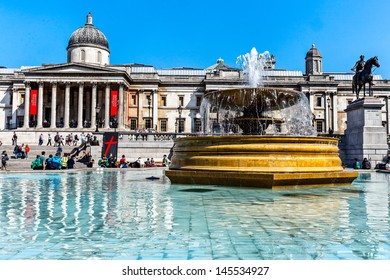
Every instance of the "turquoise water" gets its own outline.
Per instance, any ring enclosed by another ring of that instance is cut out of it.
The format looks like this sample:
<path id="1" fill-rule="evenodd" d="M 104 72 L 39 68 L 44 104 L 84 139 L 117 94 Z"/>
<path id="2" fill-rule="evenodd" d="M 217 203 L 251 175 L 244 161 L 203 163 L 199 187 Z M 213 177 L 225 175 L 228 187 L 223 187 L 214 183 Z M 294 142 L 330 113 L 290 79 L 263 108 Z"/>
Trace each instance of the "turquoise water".
<path id="1" fill-rule="evenodd" d="M 168 179 L 150 181 L 145 178 L 156 174 L 157 170 L 88 172 L 49 174 L 40 173 L 30 174 L 0 174 L 0 259 L 77 259 L 178 260 L 241 259 L 294 260 L 311 259 L 390 259 L 390 201 L 389 174 L 361 173 L 352 186 L 311 188 L 282 190 L 270 190 L 207 186 L 171 185 Z"/>

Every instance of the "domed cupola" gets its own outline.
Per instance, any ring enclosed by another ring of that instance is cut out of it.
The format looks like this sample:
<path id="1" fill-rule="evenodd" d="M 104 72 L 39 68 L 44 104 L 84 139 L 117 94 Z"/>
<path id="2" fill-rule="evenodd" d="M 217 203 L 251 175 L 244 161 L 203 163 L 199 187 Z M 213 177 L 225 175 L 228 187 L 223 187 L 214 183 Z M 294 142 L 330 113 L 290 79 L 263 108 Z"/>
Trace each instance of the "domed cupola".
<path id="1" fill-rule="evenodd" d="M 104 34 L 97 28 L 92 24 L 92 14 L 88 13 L 87 17 L 87 21 L 85 25 L 79 28 L 73 32 L 69 40 L 67 49 L 68 55 L 68 62 L 76 62 L 97 64 L 101 65 L 105 65 L 109 64 L 109 54 L 110 54 L 108 42 Z"/>
<path id="2" fill-rule="evenodd" d="M 314 44 L 313 44 L 311 49 L 307 52 L 305 59 L 306 63 L 306 75 L 315 75 L 322 74 L 322 56 L 318 49 L 316 48 Z"/>

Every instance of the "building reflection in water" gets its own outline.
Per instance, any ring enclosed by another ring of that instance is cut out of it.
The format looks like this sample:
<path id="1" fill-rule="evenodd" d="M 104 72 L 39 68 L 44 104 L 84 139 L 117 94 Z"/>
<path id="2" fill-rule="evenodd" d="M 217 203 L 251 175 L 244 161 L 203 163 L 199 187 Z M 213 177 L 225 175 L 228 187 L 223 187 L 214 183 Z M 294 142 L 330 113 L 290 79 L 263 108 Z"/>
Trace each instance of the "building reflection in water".
<path id="1" fill-rule="evenodd" d="M 162 180 L 150 182 L 142 175 L 132 172 L 113 171 L 107 172 L 92 171 L 80 173 L 3 175 L 0 182 L 0 244 L 8 244 L 1 249 L 0 258 L 30 258 L 25 251 L 34 250 L 33 258 L 72 259 L 124 257 L 145 257 L 145 252 L 151 252 L 161 258 L 173 252 L 177 254 L 201 254 L 207 258 L 234 256 L 238 258 L 245 258 L 240 252 L 245 251 L 247 258 L 307 258 L 328 259 L 348 251 L 350 255 L 344 254 L 345 258 L 371 259 L 390 258 L 389 245 L 390 241 L 389 214 L 390 199 L 388 177 L 383 174 L 362 174 L 352 187 L 281 190 L 277 191 L 206 186 L 199 187 L 172 185 Z M 245 248 L 250 248 L 251 256 Z"/>

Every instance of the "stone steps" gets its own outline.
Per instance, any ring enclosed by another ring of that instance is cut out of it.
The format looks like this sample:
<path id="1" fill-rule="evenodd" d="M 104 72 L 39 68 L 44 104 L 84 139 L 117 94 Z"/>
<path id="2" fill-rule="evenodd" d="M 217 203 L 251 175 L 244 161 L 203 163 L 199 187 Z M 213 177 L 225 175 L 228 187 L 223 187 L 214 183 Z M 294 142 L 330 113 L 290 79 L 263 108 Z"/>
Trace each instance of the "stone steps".
<path id="1" fill-rule="evenodd" d="M 2 145 L 0 148 L 0 152 L 6 151 L 7 154 L 10 159 L 8 163 L 8 170 L 27 170 L 31 169 L 31 162 L 35 159 L 37 155 L 41 155 L 42 151 L 45 151 L 45 157 L 47 157 L 51 154 L 55 154 L 57 150 L 58 147 L 51 146 L 47 146 L 41 145 L 43 146 L 35 145 L 29 145 L 30 149 L 30 151 L 28 154 L 28 159 L 20 159 L 12 158 L 13 154 L 14 146 L 10 145 Z M 76 146 L 62 146 L 63 152 L 64 153 L 68 153 L 72 151 L 72 149 Z"/>

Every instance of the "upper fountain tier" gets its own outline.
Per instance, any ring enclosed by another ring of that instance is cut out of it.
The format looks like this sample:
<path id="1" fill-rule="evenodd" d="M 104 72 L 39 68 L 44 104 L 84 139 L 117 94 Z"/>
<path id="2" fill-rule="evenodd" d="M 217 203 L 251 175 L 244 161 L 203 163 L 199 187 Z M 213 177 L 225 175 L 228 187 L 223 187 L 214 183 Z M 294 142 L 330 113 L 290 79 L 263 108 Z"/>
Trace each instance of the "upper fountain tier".
<path id="1" fill-rule="evenodd" d="M 301 96 L 299 92 L 293 90 L 276 88 L 254 88 L 247 87 L 243 88 L 238 88 L 214 91 L 205 94 L 205 99 L 215 106 L 224 109 L 234 109 L 238 110 L 255 107 L 256 111 L 252 113 L 256 113 L 257 117 L 259 112 L 274 110 L 279 110 L 296 104 L 300 100 Z"/>
<path id="2" fill-rule="evenodd" d="M 288 89 L 278 88 L 262 87 L 263 83 L 264 70 L 269 70 L 274 62 L 274 57 L 267 51 L 259 55 L 255 48 L 252 48 L 251 52 L 238 57 L 237 62 L 242 65 L 243 72 L 247 80 L 248 85 L 241 88 L 230 89 L 210 92 L 204 95 L 204 101 L 201 108 L 201 113 L 203 113 L 204 127 L 205 134 L 242 134 L 251 135 L 274 134 L 299 135 L 316 135 L 312 123 L 313 114 L 311 112 L 306 96 L 300 92 Z"/>
<path id="3" fill-rule="evenodd" d="M 204 116 L 206 133 L 258 135 L 269 134 L 302 135 L 308 135 L 312 136 L 316 134 L 312 125 L 312 116 L 306 96 L 300 92 L 288 89 L 276 88 L 252 88 L 244 87 L 244 88 L 215 91 L 205 94 L 202 106 L 202 111 Z M 267 128 L 272 124 L 274 125 L 269 129 Z"/>

